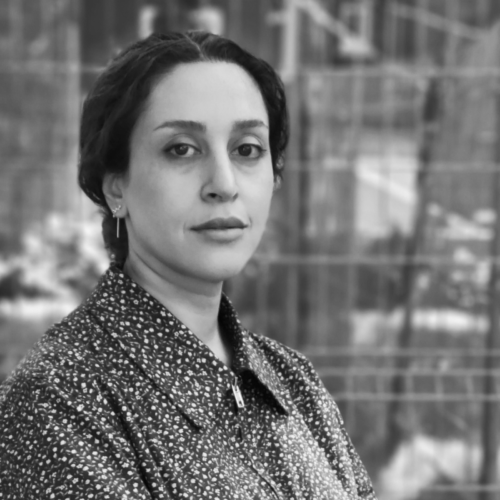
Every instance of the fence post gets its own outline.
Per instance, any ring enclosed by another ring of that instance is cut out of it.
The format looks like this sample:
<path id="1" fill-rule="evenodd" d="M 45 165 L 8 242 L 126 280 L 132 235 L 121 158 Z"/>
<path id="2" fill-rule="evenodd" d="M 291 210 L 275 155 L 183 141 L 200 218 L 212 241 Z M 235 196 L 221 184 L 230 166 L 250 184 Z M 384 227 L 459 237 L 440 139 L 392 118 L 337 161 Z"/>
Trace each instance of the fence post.
<path id="1" fill-rule="evenodd" d="M 419 154 L 419 167 L 417 175 L 417 199 L 413 229 L 407 243 L 402 271 L 402 291 L 401 295 L 404 302 L 404 309 L 403 324 L 399 335 L 396 341 L 397 350 L 399 354 L 394 361 L 395 372 L 390 383 L 391 400 L 388 406 L 386 444 L 386 453 L 388 458 L 395 452 L 397 447 L 405 437 L 405 430 L 402 424 L 401 410 L 404 406 L 403 396 L 405 392 L 405 381 L 406 373 L 411 365 L 411 359 L 408 350 L 411 345 L 413 336 L 413 319 L 416 302 L 416 285 L 419 271 L 418 256 L 423 249 L 426 229 L 428 221 L 429 185 L 432 161 L 431 155 L 441 114 L 440 91 L 440 82 L 436 76 L 428 81 L 428 85 L 423 105 L 423 134 Z"/>
<path id="2" fill-rule="evenodd" d="M 495 148 L 495 169 L 493 173 L 493 206 L 496 216 L 494 227 L 494 233 L 491 245 L 491 270 L 489 286 L 489 315 L 490 325 L 486 345 L 485 361 L 484 388 L 485 401 L 483 407 L 483 420 L 482 431 L 483 457 L 479 483 L 484 488 L 479 495 L 479 500 L 499 500 L 500 492 L 491 490 L 487 488 L 498 484 L 498 475 L 497 471 L 499 438 L 500 410 L 499 393 L 495 379 L 500 368 L 500 323 L 499 319 L 500 309 L 500 219 L 500 142 L 497 138 Z M 500 79 L 496 76 L 496 136 L 498 139 L 500 132 Z"/>

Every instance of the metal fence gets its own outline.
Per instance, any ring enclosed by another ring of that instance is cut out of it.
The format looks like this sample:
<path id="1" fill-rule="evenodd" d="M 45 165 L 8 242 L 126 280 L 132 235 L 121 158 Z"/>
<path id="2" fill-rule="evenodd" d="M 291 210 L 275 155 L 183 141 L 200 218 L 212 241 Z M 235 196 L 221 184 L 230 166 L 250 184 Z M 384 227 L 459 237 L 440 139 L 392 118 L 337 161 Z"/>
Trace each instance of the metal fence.
<path id="1" fill-rule="evenodd" d="M 278 195 L 268 237 L 247 272 L 231 289 L 240 310 L 248 311 L 247 322 L 259 330 L 307 353 L 338 402 L 354 441 L 376 482 L 381 498 L 499 499 L 498 448 L 500 351 L 498 324 L 498 238 L 500 98 L 498 93 L 500 54 L 498 16 L 486 3 L 421 2 L 385 2 L 383 58 L 374 64 L 352 63 L 330 67 L 301 64 L 289 88 L 293 97 L 292 122 L 296 128 L 282 190 Z"/>
<path id="2" fill-rule="evenodd" d="M 292 134 L 282 187 L 276 193 L 268 230 L 257 254 L 241 276 L 226 285 L 245 325 L 307 353 L 339 405 L 351 436 L 375 482 L 381 499 L 491 499 L 500 497 L 497 457 L 498 448 L 500 352 L 497 303 L 498 234 L 500 98 L 500 43 L 497 0 L 465 1 L 291 1 L 258 3 L 259 40 L 241 42 L 270 57 L 287 78 Z M 107 18 L 101 48 L 82 49 L 82 6 L 80 2 L 45 0 L 27 3 L 10 0 L 0 4 L 1 37 L 0 98 L 1 155 L 0 178 L 0 250 L 8 263 L 11 253 L 24 252 L 23 234 L 52 211 L 65 212 L 77 220 L 88 220 L 90 212 L 74 188 L 78 111 L 83 89 L 98 69 L 103 50 L 114 50 L 136 32 L 123 29 L 113 38 L 113 27 L 120 23 L 111 15 Z M 3 308 L 0 312 L 0 340 L 4 354 L 11 349 L 16 360 L 35 337 L 42 322 L 25 317 L 12 321 Z M 228 30 L 237 40 L 252 1 L 213 2 L 226 12 Z M 360 60 L 342 53 L 353 35 L 373 41 L 376 55 Z M 177 18 L 166 25 L 175 28 L 181 3 L 171 1 L 165 12 Z M 1 278 L 0 293 L 5 304 L 13 287 Z M 159 9 L 163 2 L 142 2 Z"/>

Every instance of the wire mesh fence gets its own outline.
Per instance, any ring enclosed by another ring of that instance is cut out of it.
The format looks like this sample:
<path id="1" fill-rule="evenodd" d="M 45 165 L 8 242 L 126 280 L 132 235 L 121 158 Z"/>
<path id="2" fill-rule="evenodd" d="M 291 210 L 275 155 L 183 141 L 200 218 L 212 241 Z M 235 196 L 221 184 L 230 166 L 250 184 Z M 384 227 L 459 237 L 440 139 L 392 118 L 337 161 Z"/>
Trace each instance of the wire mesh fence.
<path id="1" fill-rule="evenodd" d="M 305 352 L 338 402 L 350 434 L 374 480 L 381 499 L 491 499 L 500 497 L 497 460 L 500 357 L 497 326 L 498 208 L 500 105 L 500 11 L 497 0 L 458 1 L 248 1 L 212 2 L 226 33 L 276 65 L 287 79 L 292 135 L 283 183 L 276 193 L 267 232 L 257 253 L 241 276 L 225 285 L 245 325 Z M 75 181 L 79 105 L 87 88 L 109 55 L 151 28 L 189 28 L 189 12 L 198 9 L 197 2 L 135 2 L 44 0 L 25 2 L 6 0 L 0 4 L 0 158 L 0 340 L 4 376 L 62 309 L 36 316 L 28 302 L 48 311 L 47 297 L 61 298 L 75 282 L 90 282 L 72 295 L 75 300 L 89 291 L 103 255 L 89 252 L 80 226 L 55 230 L 43 221 L 54 211 L 87 225 L 92 212 L 77 193 Z M 41 267 L 33 256 L 42 245 L 50 245 L 51 272 L 57 273 L 58 293 L 36 280 L 24 280 L 28 267 Z"/>
<path id="2" fill-rule="evenodd" d="M 258 312 L 248 316 L 256 328 L 306 352 L 341 407 L 348 429 L 376 481 L 381 498 L 497 498 L 500 493 L 498 475 L 498 381 L 499 369 L 496 296 L 498 185 L 498 87 L 499 69 L 497 12 L 494 5 L 441 2 L 386 2 L 382 42 L 386 56 L 377 64 L 346 64 L 333 68 L 302 65 L 290 87 L 294 97 L 292 115 L 296 130 L 285 179 L 268 238 L 249 271 L 259 278 L 242 279 L 233 291 L 241 309 Z M 358 2 L 360 9 L 369 2 Z"/>

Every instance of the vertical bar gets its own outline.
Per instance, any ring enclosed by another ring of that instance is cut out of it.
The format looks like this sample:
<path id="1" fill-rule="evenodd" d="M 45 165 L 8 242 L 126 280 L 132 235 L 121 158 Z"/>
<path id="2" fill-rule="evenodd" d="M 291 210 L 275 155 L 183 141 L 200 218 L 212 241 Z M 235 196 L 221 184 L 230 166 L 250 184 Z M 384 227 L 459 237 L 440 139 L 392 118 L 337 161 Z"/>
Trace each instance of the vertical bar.
<path id="1" fill-rule="evenodd" d="M 500 252 L 500 141 L 495 141 L 495 156 L 496 166 L 493 176 L 493 206 L 496 216 L 495 230 L 491 245 L 491 256 L 492 260 L 489 287 L 489 314 L 490 326 L 486 343 L 485 366 L 485 373 L 483 383 L 485 398 L 483 409 L 482 442 L 483 446 L 483 459 L 479 482 L 482 487 L 498 485 L 498 447 L 500 443 L 499 427 L 500 423 L 500 396 L 496 381 L 496 373 L 500 368 L 500 279 L 500 264 L 499 260 Z M 500 130 L 500 82 L 497 76 L 496 105 L 497 135 Z M 484 489 L 480 492 L 479 500 L 498 500 L 500 492 Z"/>
<path id="2" fill-rule="evenodd" d="M 259 25 L 260 31 L 258 35 L 258 54 L 262 57 L 269 62 L 273 59 L 269 53 L 269 47 L 273 47 L 269 42 L 269 28 L 267 23 L 262 23 L 262 21 Z M 259 19 L 266 19 L 269 9 L 269 2 L 262 0 L 258 0 Z"/>
<path id="3" fill-rule="evenodd" d="M 412 232 L 407 244 L 405 255 L 405 262 L 402 268 L 402 298 L 404 302 L 404 312 L 402 328 L 396 341 L 398 350 L 403 354 L 397 358 L 395 363 L 396 373 L 392 379 L 390 391 L 392 396 L 388 411 L 387 432 L 387 449 L 390 456 L 405 437 L 405 431 L 401 425 L 401 410 L 405 407 L 401 397 L 405 392 L 405 375 L 411 363 L 411 357 L 408 350 L 411 345 L 413 336 L 413 317 L 417 303 L 416 284 L 419 271 L 417 259 L 424 246 L 428 216 L 429 184 L 431 169 L 431 154 L 441 111 L 439 80 L 435 78 L 429 82 L 424 103 L 422 120 L 424 128 L 419 153 L 419 166 L 416 189 L 418 195 Z"/>
<path id="4" fill-rule="evenodd" d="M 309 222 L 311 198 L 310 192 L 311 174 L 309 152 L 309 145 L 311 138 L 311 121 L 310 110 L 308 106 L 309 92 L 309 79 L 307 74 L 300 74 L 297 80 L 298 86 L 298 122 L 300 127 L 297 142 L 297 157 L 300 163 L 300 168 L 298 173 L 296 197 L 294 202 L 297 207 L 296 216 L 296 224 L 297 230 L 295 234 L 296 246 L 295 250 L 302 259 L 310 254 L 310 242 L 306 233 L 306 229 Z M 311 264 L 299 266 L 298 273 L 298 290 L 297 341 L 299 347 L 304 347 L 310 343 L 311 311 L 311 294 L 313 289 L 314 281 L 311 274 L 314 269 Z M 317 338 L 313 342 L 317 345 Z"/>
<path id="5" fill-rule="evenodd" d="M 361 65 L 355 65 L 352 74 L 353 78 L 352 109 L 352 121 L 350 127 L 350 140 L 347 163 L 352 172 L 352 179 L 355 187 L 357 182 L 357 164 L 358 160 L 360 139 L 363 133 L 364 121 L 365 81 L 367 77 Z M 356 254 L 358 253 L 356 238 L 357 231 L 356 222 L 357 218 L 356 214 L 357 210 L 357 190 L 352 190 L 348 201 L 350 204 L 347 225 L 348 236 L 347 277 L 347 288 L 346 307 L 348 324 L 354 311 L 358 292 L 358 288 L 357 284 L 358 278 L 357 258 Z"/>
<path id="6" fill-rule="evenodd" d="M 14 0 L 11 0 L 9 4 L 10 10 L 9 15 L 11 27 L 11 46 L 9 49 L 10 62 L 14 61 L 19 64 L 19 71 L 15 71 L 12 76 L 13 86 L 12 85 L 13 92 L 11 98 L 14 104 L 13 106 L 16 129 L 16 136 L 21 137 L 25 134 L 26 122 L 25 118 L 26 112 L 22 97 L 25 93 L 26 89 L 26 57 L 24 33 L 25 30 L 23 12 L 23 3 Z M 11 239 L 11 246 L 12 250 L 19 250 L 21 247 L 21 241 L 25 227 L 25 215 L 24 190 L 22 184 L 23 172 L 20 167 L 11 177 L 12 191 L 14 194 L 10 199 L 16 202 L 10 203 L 10 226 L 9 236 Z"/>
<path id="7" fill-rule="evenodd" d="M 288 174 L 285 204 L 290 223 L 287 238 L 288 251 L 294 253 L 298 252 L 299 244 L 299 204 L 303 202 L 300 197 L 300 178 L 302 166 L 300 160 L 300 146 L 302 131 L 300 121 L 302 94 L 302 88 L 297 78 L 298 38 L 300 34 L 298 14 L 294 0 L 283 0 L 283 24 L 281 30 L 281 40 L 279 64 L 280 74 L 286 85 L 288 98 L 291 129 L 290 134 L 290 144 L 287 154 L 287 165 L 293 170 Z M 295 264 L 289 264 L 286 275 L 286 287 L 287 291 L 286 298 L 286 326 L 287 336 L 286 343 L 291 346 L 297 348 L 299 343 L 299 275 L 303 271 Z"/>
<path id="8" fill-rule="evenodd" d="M 396 104 L 395 101 L 395 78 L 390 71 L 391 70 L 381 69 L 380 77 L 382 80 L 382 129 L 379 153 L 380 155 L 380 174 L 390 182 L 392 171 L 392 162 L 388 159 L 392 146 L 394 133 L 393 128 Z M 397 51 L 400 31 L 398 27 L 401 20 L 394 14 L 394 4 L 388 3 L 385 25 L 384 42 L 385 50 L 388 58 L 396 59 L 398 54 Z M 391 229 L 391 200 L 389 196 L 381 196 L 380 211 L 381 217 L 385 216 L 385 224 L 387 228 L 387 235 Z M 381 304 L 377 304 L 382 311 L 388 312 L 388 298 L 382 295 L 389 293 L 389 287 L 384 284 L 380 296 Z M 389 275 L 389 271 L 391 264 L 385 263 L 380 265 L 383 271 L 380 275 Z"/>
<path id="9" fill-rule="evenodd" d="M 390 16 L 392 0 L 375 0 L 375 4 L 373 12 L 374 14 L 374 23 L 377 28 L 374 32 L 374 39 L 373 41 L 375 46 L 383 55 L 388 54 L 387 34 L 388 30 L 388 26 L 390 23 Z"/>
<path id="10" fill-rule="evenodd" d="M 227 36 L 233 40 L 241 42 L 243 15 L 242 0 L 230 0 L 228 3 L 228 19 L 226 31 L 227 31 Z"/>
<path id="11" fill-rule="evenodd" d="M 332 153 L 327 147 L 329 135 L 329 121 L 327 118 L 327 107 L 316 110 L 314 119 L 318 124 L 315 129 L 318 153 L 318 163 L 315 167 L 315 175 L 320 177 L 321 181 L 320 185 L 324 186 L 324 192 L 322 193 L 323 201 L 321 206 L 320 223 L 324 229 L 318 252 L 323 253 L 327 253 L 331 247 L 332 235 L 329 226 L 329 216 L 333 209 L 331 202 L 333 198 L 332 181 L 332 172 L 327 170 L 325 167 L 324 159 Z M 332 290 L 332 276 L 334 273 L 332 266 L 325 263 L 319 263 L 318 266 L 321 271 L 319 277 L 321 284 L 321 293 L 319 298 L 321 302 L 321 309 L 327 321 L 323 325 L 323 344 L 328 346 L 331 342 L 330 338 L 334 335 L 333 320 L 335 299 Z M 321 103 L 329 103 L 329 91 L 331 84 L 331 73 L 326 73 L 321 78 Z M 324 58 L 322 62 L 324 64 L 327 56 L 323 53 Z"/>
<path id="12" fill-rule="evenodd" d="M 428 32 L 426 19 L 426 15 L 428 11 L 428 0 L 417 0 L 418 12 L 417 25 L 416 32 L 417 42 L 416 44 L 417 62 L 421 62 L 425 61 L 427 54 L 427 48 Z"/>
<path id="13" fill-rule="evenodd" d="M 451 26 L 446 32 L 446 51 L 444 59 L 448 68 L 456 67 L 457 63 L 459 44 L 459 35 L 454 27 L 458 25 L 460 21 L 460 2 L 453 0 L 446 0 L 445 6 L 446 8 L 446 19 L 452 21 Z"/>
<path id="14" fill-rule="evenodd" d="M 297 74 L 299 45 L 299 15 L 297 6 L 295 0 L 284 0 L 284 6 L 283 10 L 284 18 L 284 22 L 282 34 L 281 57 L 280 69 L 281 77 L 285 83 L 293 82 Z"/>
<path id="15" fill-rule="evenodd" d="M 109 2 L 106 0 L 81 0 L 81 7 L 80 32 L 80 58 L 82 63 L 81 86 L 84 93 L 88 91 L 96 78 L 95 67 L 104 66 L 111 53 L 110 36 L 111 29 L 109 15 Z"/>
<path id="16" fill-rule="evenodd" d="M 329 311 L 327 307 L 325 307 L 325 299 L 327 291 L 325 284 L 325 273 L 323 268 L 326 264 L 319 262 L 315 265 L 311 265 L 311 279 L 314 273 L 317 279 L 311 280 L 309 289 L 308 289 L 310 301 L 313 305 L 310 310 L 310 324 L 311 328 L 315 325 L 315 335 L 316 343 L 320 345 L 325 345 L 326 341 L 325 336 L 327 335 L 325 318 Z M 313 250 L 316 254 L 320 252 L 320 248 L 314 248 Z M 315 182 L 316 178 L 312 181 Z M 313 172 L 316 174 L 319 172 Z"/>

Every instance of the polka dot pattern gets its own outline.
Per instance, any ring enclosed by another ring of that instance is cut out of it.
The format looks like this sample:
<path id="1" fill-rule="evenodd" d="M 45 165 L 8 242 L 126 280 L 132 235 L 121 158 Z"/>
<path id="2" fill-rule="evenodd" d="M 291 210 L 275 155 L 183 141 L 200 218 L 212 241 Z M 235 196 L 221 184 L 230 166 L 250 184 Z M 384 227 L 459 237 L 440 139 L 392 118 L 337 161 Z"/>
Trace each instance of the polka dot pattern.
<path id="1" fill-rule="evenodd" d="M 89 299 L 65 319 L 50 329 L 0 388 L 0 499 L 102 499 L 319 500 L 376 499 L 365 469 L 346 434 L 338 409 L 309 362 L 300 354 L 276 342 L 243 329 L 229 300 L 223 295 L 218 319 L 233 348 L 234 362 L 230 370 L 195 335 L 156 300 L 115 266 L 109 267 Z M 236 406 L 233 384 L 241 391 L 245 407 Z"/>

